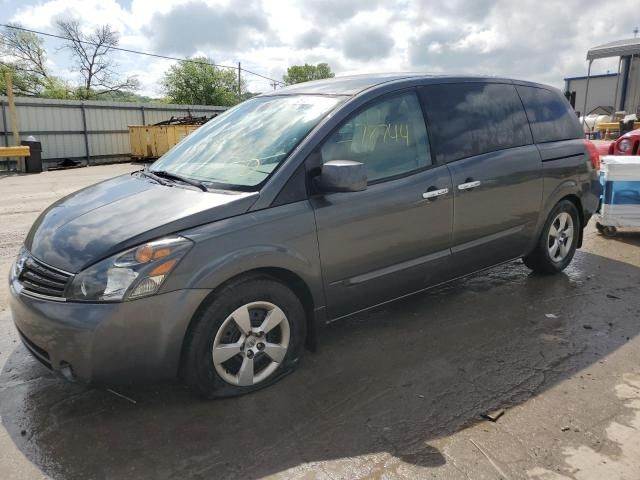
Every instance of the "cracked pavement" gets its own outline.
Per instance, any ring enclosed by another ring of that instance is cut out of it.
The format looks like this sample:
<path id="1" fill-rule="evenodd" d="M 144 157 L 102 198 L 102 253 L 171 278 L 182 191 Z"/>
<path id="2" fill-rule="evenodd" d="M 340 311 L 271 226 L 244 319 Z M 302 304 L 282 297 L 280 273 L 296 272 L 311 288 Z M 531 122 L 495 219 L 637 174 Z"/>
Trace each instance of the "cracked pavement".
<path id="1" fill-rule="evenodd" d="M 599 236 L 590 224 L 583 247 L 564 274 L 548 277 L 532 275 L 520 262 L 513 262 L 446 286 L 330 325 L 318 353 L 307 352 L 296 372 L 275 385 L 246 397 L 205 402 L 193 397 L 183 386 L 176 384 L 114 388 L 135 403 L 102 389 L 89 389 L 56 379 L 21 346 L 7 307 L 7 281 L 0 283 L 0 479 L 216 478 L 349 479 L 515 479 L 560 480 L 640 479 L 640 234 L 627 233 L 611 240 Z M 105 178 L 141 168 L 122 164 L 22 176 L 1 177 L 0 277 L 4 279 L 27 230 L 40 211 L 60 196 Z M 494 424 L 480 416 L 499 409 L 506 411 Z"/>

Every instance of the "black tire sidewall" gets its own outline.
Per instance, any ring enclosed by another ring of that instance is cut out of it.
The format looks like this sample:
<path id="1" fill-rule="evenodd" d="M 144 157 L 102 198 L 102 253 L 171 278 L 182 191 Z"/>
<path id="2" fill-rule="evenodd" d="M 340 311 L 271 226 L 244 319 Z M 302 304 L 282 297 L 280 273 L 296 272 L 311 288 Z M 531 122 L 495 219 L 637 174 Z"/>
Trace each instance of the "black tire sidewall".
<path id="1" fill-rule="evenodd" d="M 252 276 L 230 284 L 220 289 L 196 314 L 193 325 L 189 332 L 186 342 L 183 375 L 186 382 L 195 392 L 206 398 L 215 398 L 241 395 L 266 387 L 293 370 L 303 353 L 306 324 L 305 311 L 298 297 L 287 287 L 270 277 L 264 276 L 257 277 Z M 215 369 L 211 353 L 215 336 L 226 318 L 235 310 L 243 305 L 257 301 L 270 302 L 283 310 L 289 322 L 290 332 L 289 348 L 284 360 L 269 378 L 253 386 L 242 387 L 229 384 L 219 376 Z"/>

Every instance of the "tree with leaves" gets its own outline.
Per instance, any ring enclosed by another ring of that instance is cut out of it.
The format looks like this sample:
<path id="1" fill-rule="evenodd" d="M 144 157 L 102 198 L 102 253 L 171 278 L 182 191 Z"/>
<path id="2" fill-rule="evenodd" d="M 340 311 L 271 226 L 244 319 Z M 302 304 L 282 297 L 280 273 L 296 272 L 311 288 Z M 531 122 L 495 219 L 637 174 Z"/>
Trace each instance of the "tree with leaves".
<path id="1" fill-rule="evenodd" d="M 233 106 L 239 102 L 238 89 L 238 70 L 216 67 L 211 60 L 205 57 L 195 57 L 186 61 L 182 61 L 175 65 L 171 66 L 164 76 L 162 84 L 164 93 L 171 103 L 201 105 Z M 241 98 L 243 99 L 247 96 L 246 85 L 243 79 L 241 79 Z"/>
<path id="2" fill-rule="evenodd" d="M 330 67 L 327 63 L 320 63 L 316 65 L 305 64 L 303 65 L 293 65 L 287 69 L 287 74 L 283 75 L 283 81 L 288 85 L 290 85 L 319 79 L 332 78 L 335 76 Z"/>
<path id="3" fill-rule="evenodd" d="M 75 91 L 75 96 L 82 99 L 89 99 L 116 92 L 130 92 L 139 89 L 139 81 L 134 77 L 121 78 L 115 72 L 116 65 L 113 58 L 114 48 L 119 45 L 119 35 L 110 25 L 105 25 L 95 28 L 91 33 L 85 33 L 81 28 L 79 22 L 73 20 L 69 21 L 59 20 L 57 24 L 60 33 L 66 40 L 66 47 L 71 51 L 82 79 L 82 85 Z"/>
<path id="4" fill-rule="evenodd" d="M 0 67 L 2 90 L 4 90 L 4 72 L 10 72 L 13 78 L 14 90 L 17 95 L 30 96 L 40 95 L 51 86 L 54 80 L 51 76 L 46 66 L 46 52 L 41 38 L 35 34 L 14 28 L 11 25 L 0 31 Z"/>

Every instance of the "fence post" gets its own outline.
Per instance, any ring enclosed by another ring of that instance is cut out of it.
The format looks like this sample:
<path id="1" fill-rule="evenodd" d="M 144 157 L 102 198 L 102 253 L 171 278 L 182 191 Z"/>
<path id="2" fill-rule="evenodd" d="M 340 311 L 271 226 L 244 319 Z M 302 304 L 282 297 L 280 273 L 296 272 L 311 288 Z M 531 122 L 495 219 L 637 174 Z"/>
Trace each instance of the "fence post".
<path id="1" fill-rule="evenodd" d="M 90 164 L 90 156 L 88 136 L 87 123 L 86 118 L 85 103 L 81 101 L 81 108 L 83 127 L 84 141 L 85 145 L 86 159 L 86 165 L 89 166 Z"/>
<path id="2" fill-rule="evenodd" d="M 142 125 L 145 126 L 146 124 L 145 109 L 143 104 L 140 108 L 142 117 Z"/>
<path id="3" fill-rule="evenodd" d="M 21 144 L 20 136 L 18 128 L 18 121 L 13 88 L 12 74 L 9 72 L 5 72 L 6 93 L 7 93 L 9 113 L 12 131 L 15 145 L 18 146 Z M 16 157 L 16 168 L 18 172 L 26 172 L 26 159 L 22 157 Z"/>
<path id="4" fill-rule="evenodd" d="M 4 145 L 8 147 L 9 146 L 8 135 L 7 125 L 6 112 L 6 107 L 5 102 L 4 100 L 0 101 L 0 102 L 2 110 L 2 116 L 4 131 Z"/>
<path id="5" fill-rule="evenodd" d="M 6 114 L 5 101 L 1 99 L 0 103 L 2 111 L 2 115 L 4 135 L 4 144 L 7 148 L 9 145 Z M 8 172 L 11 164 L 10 159 L 6 158 L 3 162 L 6 166 Z"/>

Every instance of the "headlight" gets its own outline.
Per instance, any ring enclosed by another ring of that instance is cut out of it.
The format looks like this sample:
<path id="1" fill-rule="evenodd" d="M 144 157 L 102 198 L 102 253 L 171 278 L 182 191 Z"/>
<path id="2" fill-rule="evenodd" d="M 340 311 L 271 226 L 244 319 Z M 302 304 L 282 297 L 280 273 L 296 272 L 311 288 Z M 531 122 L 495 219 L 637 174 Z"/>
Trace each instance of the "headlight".
<path id="1" fill-rule="evenodd" d="M 623 139 L 618 143 L 618 147 L 619 151 L 627 153 L 631 148 L 632 144 L 630 140 L 628 139 Z"/>
<path id="2" fill-rule="evenodd" d="M 29 255 L 27 251 L 23 245 L 19 251 L 13 266 L 13 277 L 18 278 L 22 272 L 25 263 Z"/>
<path id="3" fill-rule="evenodd" d="M 76 275 L 67 291 L 68 300 L 85 301 L 119 301 L 138 298 L 155 294 L 169 274 L 175 267 L 180 260 L 192 246 L 192 242 L 182 237 L 176 236 L 153 241 L 125 251 L 101 261 Z"/>

